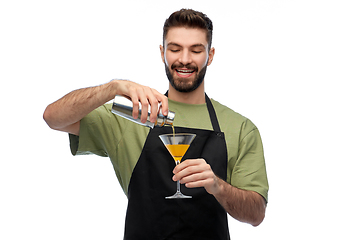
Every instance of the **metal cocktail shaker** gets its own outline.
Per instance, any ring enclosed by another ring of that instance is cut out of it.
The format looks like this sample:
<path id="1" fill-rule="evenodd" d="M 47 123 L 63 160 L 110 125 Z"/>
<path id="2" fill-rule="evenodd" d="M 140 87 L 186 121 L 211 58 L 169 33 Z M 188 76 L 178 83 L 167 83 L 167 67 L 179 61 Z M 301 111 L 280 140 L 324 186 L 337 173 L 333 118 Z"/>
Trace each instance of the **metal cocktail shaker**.
<path id="1" fill-rule="evenodd" d="M 111 112 L 117 115 L 144 126 L 146 126 L 152 128 L 155 126 L 163 126 L 166 124 L 172 125 L 174 120 L 175 114 L 174 112 L 170 111 L 168 111 L 168 115 L 166 116 L 162 115 L 161 110 L 160 108 L 158 115 L 157 116 L 157 120 L 153 123 L 149 121 L 150 117 L 150 112 L 148 113 L 148 117 L 146 123 L 142 123 L 140 119 L 141 113 L 141 103 L 139 109 L 139 114 L 137 119 L 134 119 L 132 116 L 133 105 L 132 101 L 123 96 L 117 95 L 116 94 L 113 104 Z"/>

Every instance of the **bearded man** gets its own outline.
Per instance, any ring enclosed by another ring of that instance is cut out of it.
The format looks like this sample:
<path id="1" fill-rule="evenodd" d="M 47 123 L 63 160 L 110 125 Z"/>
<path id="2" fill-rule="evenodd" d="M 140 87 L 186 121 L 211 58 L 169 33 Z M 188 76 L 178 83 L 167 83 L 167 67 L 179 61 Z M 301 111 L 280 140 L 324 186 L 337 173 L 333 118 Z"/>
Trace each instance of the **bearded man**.
<path id="1" fill-rule="evenodd" d="M 124 239 L 229 239 L 227 213 L 237 220 L 257 226 L 263 221 L 268 197 L 268 185 L 262 143 L 257 127 L 248 119 L 207 96 L 204 89 L 206 69 L 213 61 L 215 49 L 211 47 L 213 27 L 211 20 L 203 13 L 189 9 L 183 9 L 170 15 L 164 24 L 163 43 L 160 47 L 161 56 L 169 82 L 169 91 L 164 95 L 152 88 L 124 80 L 115 80 L 99 86 L 75 90 L 47 107 L 44 113 L 44 119 L 51 128 L 69 133 L 72 154 L 94 154 L 110 158 L 119 182 L 128 198 Z M 140 118 L 142 122 L 146 121 L 150 112 L 150 121 L 155 122 L 160 107 L 165 117 L 170 109 L 176 113 L 173 124 L 177 133 L 192 133 L 197 135 L 180 164 L 176 166 L 160 139 L 159 135 L 173 132 L 170 127 L 147 128 L 111 113 L 111 104 L 105 104 L 117 95 L 125 96 L 133 101 L 133 118 Z M 182 184 L 182 192 L 193 197 L 186 199 L 166 199 L 175 189 L 177 180 Z M 139 117 L 139 102 L 143 111 Z"/>

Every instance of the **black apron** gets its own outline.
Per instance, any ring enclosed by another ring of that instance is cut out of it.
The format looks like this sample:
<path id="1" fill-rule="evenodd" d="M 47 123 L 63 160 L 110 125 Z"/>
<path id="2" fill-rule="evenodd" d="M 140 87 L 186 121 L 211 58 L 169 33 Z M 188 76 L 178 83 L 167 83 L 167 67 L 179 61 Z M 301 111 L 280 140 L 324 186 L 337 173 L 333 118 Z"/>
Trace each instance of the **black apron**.
<path id="1" fill-rule="evenodd" d="M 125 224 L 124 240 L 158 240 L 167 239 L 186 240 L 191 239 L 202 240 L 230 240 L 226 212 L 213 195 L 206 192 L 205 188 L 187 188 L 181 184 L 181 192 L 186 195 L 193 196 L 189 199 L 165 199 L 165 197 L 173 195 L 176 191 L 176 183 L 172 179 L 175 162 L 170 154 L 160 139 L 158 135 L 172 133 L 172 127 L 156 127 L 150 130 L 141 154 L 132 174 L 128 191 L 128 205 Z M 227 176 L 227 150 L 224 135 L 220 130 L 215 111 L 209 98 L 206 95 L 206 101 L 211 121 L 214 131 L 175 127 L 175 133 L 195 133 L 196 136 L 182 160 L 202 158 L 209 164 L 216 175 L 225 181 Z"/>

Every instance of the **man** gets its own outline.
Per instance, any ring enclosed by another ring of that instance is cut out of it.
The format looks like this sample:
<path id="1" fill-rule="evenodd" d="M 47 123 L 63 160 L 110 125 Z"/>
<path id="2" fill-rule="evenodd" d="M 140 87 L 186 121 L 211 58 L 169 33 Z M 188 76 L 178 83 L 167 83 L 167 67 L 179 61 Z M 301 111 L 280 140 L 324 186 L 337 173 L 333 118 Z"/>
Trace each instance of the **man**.
<path id="1" fill-rule="evenodd" d="M 164 25 L 163 45 L 160 50 L 169 82 L 168 98 L 154 89 L 124 80 L 115 80 L 100 86 L 76 90 L 48 106 L 44 113 L 44 119 L 51 128 L 70 133 L 71 150 L 73 154 L 86 154 L 90 153 L 110 157 L 117 177 L 128 198 L 124 239 L 229 239 L 227 212 L 236 219 L 257 226 L 264 220 L 268 187 L 262 144 L 258 130 L 251 121 L 214 100 L 207 97 L 204 90 L 204 79 L 207 68 L 214 58 L 215 50 L 211 47 L 212 31 L 212 22 L 205 14 L 191 10 L 183 9 L 172 14 L 166 21 Z M 148 109 L 151 111 L 150 120 L 155 121 L 160 102 L 163 114 L 167 115 L 169 109 L 176 113 L 174 124 L 176 132 L 196 133 L 195 138 L 182 162 L 177 167 L 158 137 L 160 134 L 173 132 L 170 127 L 157 127 L 150 129 L 117 116 L 111 113 L 111 105 L 105 104 L 116 95 L 124 95 L 133 101 L 133 117 L 138 118 L 139 101 L 142 106 L 141 122 L 146 122 Z M 177 179 L 183 184 L 182 191 L 187 195 L 191 195 L 191 199 L 168 200 L 164 198 L 173 193 Z"/>

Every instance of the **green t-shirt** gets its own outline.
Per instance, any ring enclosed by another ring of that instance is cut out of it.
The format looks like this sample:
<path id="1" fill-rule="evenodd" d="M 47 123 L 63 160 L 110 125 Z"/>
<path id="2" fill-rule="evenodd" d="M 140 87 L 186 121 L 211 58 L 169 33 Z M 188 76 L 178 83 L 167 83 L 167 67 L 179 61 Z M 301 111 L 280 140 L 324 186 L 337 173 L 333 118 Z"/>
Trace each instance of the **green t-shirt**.
<path id="1" fill-rule="evenodd" d="M 95 154 L 101 156 L 110 158 L 114 168 L 117 177 L 126 195 L 133 170 L 139 158 L 146 139 L 149 132 L 149 128 L 137 124 L 111 113 L 112 104 L 106 104 L 93 111 L 81 120 L 79 137 L 74 135 L 70 135 L 70 142 L 71 150 L 73 155 Z M 225 135 L 228 157 L 227 182 L 236 187 L 241 189 L 255 191 L 264 197 L 267 202 L 268 196 L 268 184 L 262 143 L 258 129 L 251 121 L 227 107 L 214 100 L 211 100 L 217 116 L 221 130 Z M 169 109 L 176 113 L 174 122 L 174 126 L 212 130 L 212 126 L 206 104 L 186 104 L 169 100 Z"/>

